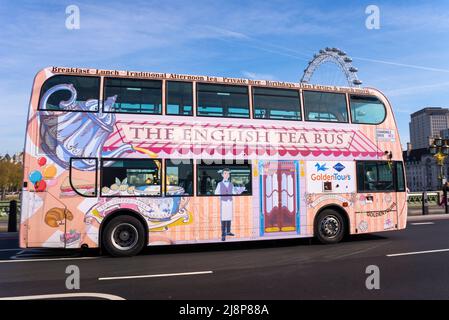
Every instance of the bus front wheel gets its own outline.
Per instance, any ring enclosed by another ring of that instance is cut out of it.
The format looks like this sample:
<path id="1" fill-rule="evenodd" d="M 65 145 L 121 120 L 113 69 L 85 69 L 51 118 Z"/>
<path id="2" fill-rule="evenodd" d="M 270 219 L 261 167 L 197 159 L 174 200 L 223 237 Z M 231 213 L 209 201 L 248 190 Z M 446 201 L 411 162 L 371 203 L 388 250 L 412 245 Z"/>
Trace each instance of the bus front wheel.
<path id="1" fill-rule="evenodd" d="M 321 212 L 317 215 L 315 222 L 315 235 L 321 243 L 326 244 L 330 244 L 337 243 L 341 241 L 344 235 L 346 226 L 345 221 L 342 216 L 339 212 L 332 209 L 326 209 Z"/>
<path id="2" fill-rule="evenodd" d="M 143 248 L 145 244 L 145 231 L 144 227 L 140 221 L 134 217 L 125 215 L 121 215 L 114 218 L 106 225 L 103 233 L 102 234 L 102 241 L 103 247 L 110 255 L 118 257 L 121 256 L 130 256 L 137 255 Z"/>

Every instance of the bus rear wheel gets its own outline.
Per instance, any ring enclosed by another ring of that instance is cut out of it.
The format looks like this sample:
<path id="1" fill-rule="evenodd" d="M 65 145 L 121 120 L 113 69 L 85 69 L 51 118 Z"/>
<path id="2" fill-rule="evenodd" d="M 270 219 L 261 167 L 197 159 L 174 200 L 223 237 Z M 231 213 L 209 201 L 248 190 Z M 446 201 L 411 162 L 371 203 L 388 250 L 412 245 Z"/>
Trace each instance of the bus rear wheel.
<path id="1" fill-rule="evenodd" d="M 315 235 L 321 243 L 326 244 L 331 244 L 340 242 L 343 238 L 345 233 L 346 227 L 345 221 L 343 217 L 339 212 L 332 209 L 326 209 L 319 213 L 315 221 Z"/>
<path id="2" fill-rule="evenodd" d="M 145 231 L 144 227 L 140 221 L 132 216 L 121 215 L 114 218 L 106 225 L 103 233 L 102 234 L 102 243 L 103 247 L 110 255 L 118 257 L 133 256 L 141 252 L 145 244 Z"/>

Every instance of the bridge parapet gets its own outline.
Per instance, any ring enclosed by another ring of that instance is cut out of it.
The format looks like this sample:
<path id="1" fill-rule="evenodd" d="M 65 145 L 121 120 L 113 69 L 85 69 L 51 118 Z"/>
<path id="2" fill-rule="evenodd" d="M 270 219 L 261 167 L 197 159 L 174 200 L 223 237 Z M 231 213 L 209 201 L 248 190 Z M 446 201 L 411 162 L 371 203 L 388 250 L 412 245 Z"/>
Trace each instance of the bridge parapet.
<path id="1" fill-rule="evenodd" d="M 423 193 L 421 192 L 411 192 L 413 193 L 408 193 L 407 198 L 407 202 L 409 207 L 417 207 L 422 206 L 423 198 Z M 439 205 L 442 194 L 441 192 L 435 191 L 428 191 L 427 194 L 427 198 L 429 206 Z"/>

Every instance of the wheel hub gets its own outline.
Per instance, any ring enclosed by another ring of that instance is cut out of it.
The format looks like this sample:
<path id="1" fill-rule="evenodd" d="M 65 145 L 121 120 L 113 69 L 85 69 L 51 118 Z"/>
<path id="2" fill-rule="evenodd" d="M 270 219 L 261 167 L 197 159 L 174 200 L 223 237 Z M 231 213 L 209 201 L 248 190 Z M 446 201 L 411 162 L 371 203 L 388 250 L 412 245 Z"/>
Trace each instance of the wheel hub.
<path id="1" fill-rule="evenodd" d="M 113 230 L 111 236 L 112 243 L 114 247 L 120 250 L 125 251 L 133 248 L 137 244 L 138 240 L 138 232 L 136 228 L 131 224 L 127 223 L 123 223 L 116 226 Z"/>
<path id="2" fill-rule="evenodd" d="M 323 220 L 321 224 L 321 228 L 320 228 L 323 235 L 330 238 L 336 237 L 340 230 L 340 223 L 338 219 L 334 216 L 328 216 L 323 219 Z"/>
<path id="3" fill-rule="evenodd" d="M 126 241 L 130 238 L 130 234 L 126 231 L 122 231 L 119 235 L 120 240 L 125 241 Z"/>

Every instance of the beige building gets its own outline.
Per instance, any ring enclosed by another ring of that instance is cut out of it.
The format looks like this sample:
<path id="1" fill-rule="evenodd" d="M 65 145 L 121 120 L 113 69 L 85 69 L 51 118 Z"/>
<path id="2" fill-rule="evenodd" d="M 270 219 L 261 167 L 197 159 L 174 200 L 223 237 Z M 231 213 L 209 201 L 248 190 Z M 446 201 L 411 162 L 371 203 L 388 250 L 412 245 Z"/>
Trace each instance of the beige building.
<path id="1" fill-rule="evenodd" d="M 449 128 L 449 109 L 438 107 L 428 107 L 411 114 L 411 120 L 409 124 L 410 134 L 410 140 L 412 149 L 428 148 L 430 140 L 441 135 L 441 131 Z"/>

